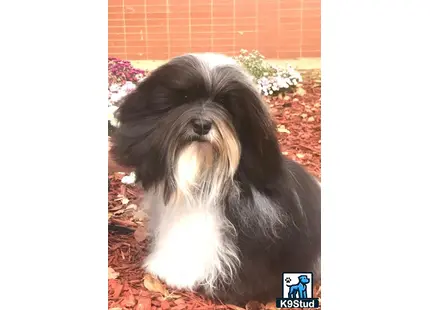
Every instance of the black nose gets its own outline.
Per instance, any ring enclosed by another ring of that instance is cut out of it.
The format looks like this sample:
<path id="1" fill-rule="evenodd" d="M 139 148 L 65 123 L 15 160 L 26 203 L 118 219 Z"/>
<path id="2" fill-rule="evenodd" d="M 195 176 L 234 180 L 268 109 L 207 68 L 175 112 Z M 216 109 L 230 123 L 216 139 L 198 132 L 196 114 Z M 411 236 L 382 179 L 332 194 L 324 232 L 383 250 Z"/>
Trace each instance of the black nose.
<path id="1" fill-rule="evenodd" d="M 212 124 L 210 121 L 202 119 L 196 119 L 192 121 L 192 124 L 194 132 L 199 135 L 204 135 L 208 134 L 211 128 Z"/>

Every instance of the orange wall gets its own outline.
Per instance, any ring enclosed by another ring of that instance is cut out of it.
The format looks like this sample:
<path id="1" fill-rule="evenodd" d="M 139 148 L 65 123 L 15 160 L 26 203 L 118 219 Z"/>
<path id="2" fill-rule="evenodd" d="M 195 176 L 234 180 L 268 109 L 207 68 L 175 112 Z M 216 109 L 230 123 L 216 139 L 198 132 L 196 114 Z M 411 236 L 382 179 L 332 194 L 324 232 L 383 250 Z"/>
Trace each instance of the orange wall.
<path id="1" fill-rule="evenodd" d="M 109 56 L 129 60 L 163 60 L 186 52 L 203 52 L 210 51 L 236 55 L 240 49 L 257 49 L 268 58 L 320 57 L 320 19 L 321 13 L 320 6 L 321 0 L 108 0 Z"/>

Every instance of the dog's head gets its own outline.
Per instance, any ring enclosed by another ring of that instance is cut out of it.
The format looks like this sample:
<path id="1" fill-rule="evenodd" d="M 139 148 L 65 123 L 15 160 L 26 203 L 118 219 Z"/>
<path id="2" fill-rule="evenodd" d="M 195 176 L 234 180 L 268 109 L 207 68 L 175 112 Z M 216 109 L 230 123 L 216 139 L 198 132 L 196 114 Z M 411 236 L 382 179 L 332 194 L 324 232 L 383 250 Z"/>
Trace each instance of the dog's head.
<path id="1" fill-rule="evenodd" d="M 201 183 L 210 183 L 211 187 L 218 185 L 221 192 L 224 184 L 240 175 L 248 182 L 264 183 L 263 176 L 278 170 L 280 157 L 273 124 L 265 104 L 247 73 L 230 58 L 216 54 L 188 54 L 174 58 L 154 71 L 130 94 L 122 102 L 117 112 L 119 126 L 113 136 L 113 145 L 112 152 L 117 162 L 135 169 L 137 178 L 145 188 L 162 183 L 165 189 L 192 188 Z"/>
<path id="2" fill-rule="evenodd" d="M 310 280 L 306 275 L 302 275 L 298 277 L 299 281 L 299 283 L 306 284 L 307 284 L 311 281 Z"/>

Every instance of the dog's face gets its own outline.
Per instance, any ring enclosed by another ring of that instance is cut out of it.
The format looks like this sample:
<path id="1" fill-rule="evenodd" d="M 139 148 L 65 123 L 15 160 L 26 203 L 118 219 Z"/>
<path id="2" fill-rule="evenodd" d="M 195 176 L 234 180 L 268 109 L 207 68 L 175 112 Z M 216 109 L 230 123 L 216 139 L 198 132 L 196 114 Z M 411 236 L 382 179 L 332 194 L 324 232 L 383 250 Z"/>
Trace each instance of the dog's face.
<path id="1" fill-rule="evenodd" d="M 211 54 L 190 54 L 174 58 L 154 71 L 139 85 L 135 91 L 126 97 L 116 113 L 120 124 L 113 138 L 113 154 L 119 163 L 136 169 L 136 175 L 144 187 L 151 187 L 163 181 L 165 188 L 189 187 L 201 181 L 211 183 L 212 188 L 215 182 L 222 183 L 232 179 L 240 172 L 251 181 L 258 178 L 259 174 L 275 169 L 271 151 L 275 156 L 279 152 L 272 122 L 264 102 L 247 74 L 231 59 L 221 55 Z M 220 191 L 223 184 L 218 184 Z"/>
<path id="2" fill-rule="evenodd" d="M 303 284 L 307 284 L 311 281 L 310 280 L 306 275 L 303 275 L 299 276 L 299 282 Z"/>

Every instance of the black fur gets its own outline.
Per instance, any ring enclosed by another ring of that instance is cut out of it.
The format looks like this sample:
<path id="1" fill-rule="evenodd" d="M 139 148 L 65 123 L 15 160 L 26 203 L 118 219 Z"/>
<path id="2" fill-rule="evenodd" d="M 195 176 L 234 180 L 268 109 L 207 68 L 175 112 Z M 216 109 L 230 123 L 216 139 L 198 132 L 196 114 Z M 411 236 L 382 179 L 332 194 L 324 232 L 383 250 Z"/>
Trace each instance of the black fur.
<path id="1" fill-rule="evenodd" d="M 314 179 L 297 163 L 285 158 L 276 175 L 272 175 L 272 181 L 267 183 L 261 191 L 281 206 L 283 214 L 289 224 L 286 229 L 278 229 L 279 239 L 267 238 L 255 223 L 243 223 L 243 205 L 254 205 L 246 181 L 242 179 L 244 189 L 241 203 L 229 204 L 226 209 L 227 217 L 240 233 L 237 238 L 237 243 L 240 249 L 241 259 L 241 268 L 232 286 L 226 287 L 217 292 L 217 297 L 225 303 L 231 303 L 242 306 L 251 300 L 256 300 L 264 303 L 272 301 L 282 296 L 282 272 L 314 272 L 314 281 L 318 282 L 320 278 L 320 265 L 316 264 L 320 256 L 321 242 L 320 188 Z M 252 218 L 258 210 L 249 209 L 247 216 Z M 300 212 L 299 201 L 305 214 Z M 293 196 L 295 190 L 298 197 Z"/>
<path id="2" fill-rule="evenodd" d="M 257 91 L 241 77 L 236 68 L 228 65 L 213 69 L 209 80 L 205 70 L 198 59 L 190 55 L 185 55 L 174 59 L 156 70 L 139 85 L 136 91 L 127 96 L 119 108 L 117 115 L 120 125 L 113 135 L 112 153 L 119 164 L 135 168 L 137 179 L 145 189 L 165 181 L 166 198 L 174 188 L 174 184 L 169 184 L 166 177 L 172 174 L 171 168 L 167 163 L 167 156 L 174 145 L 180 145 L 187 142 L 183 138 L 186 125 L 195 109 L 207 104 L 212 107 L 226 112 L 242 146 L 240 162 L 235 178 L 241 189 L 241 200 L 226 198 L 226 216 L 238 231 L 238 236 L 233 236 L 240 250 L 241 267 L 232 285 L 224 286 L 220 283 L 216 295 L 222 302 L 242 305 L 251 300 L 268 302 L 282 296 L 282 288 L 281 284 L 283 272 L 306 272 L 313 271 L 316 277 L 313 281 L 318 281 L 320 276 L 319 262 L 321 246 L 320 219 L 320 187 L 316 180 L 307 171 L 294 161 L 284 159 L 280 151 L 275 132 L 275 127 Z M 250 207 L 245 210 L 244 206 L 254 206 L 251 189 L 253 188 L 279 205 L 283 221 L 287 223 L 286 228 L 278 231 L 280 238 L 269 238 L 255 223 L 244 222 L 244 218 L 252 218 L 259 209 Z"/>

